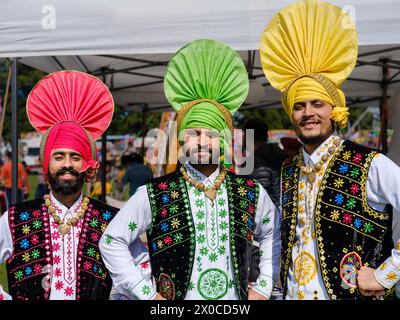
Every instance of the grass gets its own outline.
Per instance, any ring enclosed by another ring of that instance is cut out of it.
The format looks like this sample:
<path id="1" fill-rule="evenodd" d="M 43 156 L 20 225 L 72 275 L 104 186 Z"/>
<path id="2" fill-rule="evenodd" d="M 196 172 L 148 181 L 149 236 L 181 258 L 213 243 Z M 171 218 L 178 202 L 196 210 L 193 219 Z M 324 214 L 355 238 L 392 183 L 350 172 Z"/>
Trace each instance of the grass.
<path id="1" fill-rule="evenodd" d="M 5 291 L 8 292 L 7 280 L 7 276 L 5 266 L 5 264 L 1 264 L 0 267 L 0 285 L 2 285 Z"/>

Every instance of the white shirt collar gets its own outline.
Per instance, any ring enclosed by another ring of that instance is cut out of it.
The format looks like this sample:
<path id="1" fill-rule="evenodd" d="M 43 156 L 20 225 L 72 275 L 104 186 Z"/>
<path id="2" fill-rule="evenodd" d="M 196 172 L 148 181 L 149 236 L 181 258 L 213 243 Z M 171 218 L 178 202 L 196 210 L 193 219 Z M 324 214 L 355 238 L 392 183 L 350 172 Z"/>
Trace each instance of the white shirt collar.
<path id="1" fill-rule="evenodd" d="M 188 163 L 184 165 L 187 172 L 191 178 L 198 182 L 201 182 L 207 186 L 209 186 L 213 184 L 218 176 L 220 172 L 219 165 L 217 168 L 210 176 L 206 176 L 191 165 Z"/>
<path id="2" fill-rule="evenodd" d="M 335 133 L 330 136 L 313 151 L 311 155 L 306 152 L 303 146 L 302 150 L 304 159 L 304 163 L 308 166 L 310 166 L 319 162 L 324 154 L 326 154 L 328 148 L 332 145 L 334 140 L 338 137 L 336 133 Z"/>
<path id="3" fill-rule="evenodd" d="M 77 210 L 78 206 L 81 204 L 83 196 L 82 193 L 80 195 L 74 204 L 69 208 L 68 208 L 63 204 L 59 201 L 57 199 L 53 194 L 51 190 L 50 192 L 50 198 L 52 203 L 55 207 L 57 211 L 57 214 L 63 219 L 66 214 L 68 213 L 72 215 L 73 216 L 75 216 L 75 214 L 74 214 Z"/>

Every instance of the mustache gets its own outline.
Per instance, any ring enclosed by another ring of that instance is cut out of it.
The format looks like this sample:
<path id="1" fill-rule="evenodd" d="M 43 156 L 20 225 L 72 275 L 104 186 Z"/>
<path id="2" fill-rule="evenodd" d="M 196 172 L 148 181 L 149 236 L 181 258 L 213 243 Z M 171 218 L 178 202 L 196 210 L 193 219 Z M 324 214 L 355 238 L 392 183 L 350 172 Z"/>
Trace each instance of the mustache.
<path id="1" fill-rule="evenodd" d="M 305 125 L 306 122 L 314 122 L 318 124 L 321 123 L 319 122 L 321 121 L 316 118 L 303 118 L 301 122 L 300 121 L 300 125 Z"/>
<path id="2" fill-rule="evenodd" d="M 72 167 L 64 167 L 62 168 L 56 172 L 56 176 L 58 176 L 58 177 L 65 174 L 66 173 L 68 173 L 76 177 L 80 176 L 80 173 Z"/>

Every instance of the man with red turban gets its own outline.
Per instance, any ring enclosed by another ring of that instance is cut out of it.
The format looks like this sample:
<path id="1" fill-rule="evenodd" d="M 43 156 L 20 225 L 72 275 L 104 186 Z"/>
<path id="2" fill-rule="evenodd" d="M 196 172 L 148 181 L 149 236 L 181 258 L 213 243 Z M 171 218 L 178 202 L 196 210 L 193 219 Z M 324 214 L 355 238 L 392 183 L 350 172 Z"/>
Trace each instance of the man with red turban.
<path id="1" fill-rule="evenodd" d="M 10 205 L 9 210 L 0 218 L 0 263 L 6 262 L 8 279 L 9 295 L 0 287 L 0 299 L 44 300 L 108 299 L 111 290 L 112 282 L 101 257 L 98 246 L 98 242 L 106 227 L 119 209 L 115 208 L 84 196 L 82 190 L 84 182 L 89 182 L 96 172 L 98 165 L 95 141 L 107 128 L 112 118 L 114 107 L 112 95 L 104 84 L 98 78 L 76 71 L 61 71 L 47 76 L 40 81 L 31 92 L 27 100 L 27 113 L 32 126 L 42 134 L 40 153 L 46 180 L 51 191 L 43 198 Z"/>

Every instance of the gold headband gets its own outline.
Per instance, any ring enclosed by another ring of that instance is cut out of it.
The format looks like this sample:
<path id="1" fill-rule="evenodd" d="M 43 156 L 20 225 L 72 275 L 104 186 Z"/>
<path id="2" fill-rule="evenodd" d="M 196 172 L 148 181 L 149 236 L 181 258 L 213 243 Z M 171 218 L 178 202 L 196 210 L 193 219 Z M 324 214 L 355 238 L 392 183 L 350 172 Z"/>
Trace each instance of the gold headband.
<path id="1" fill-rule="evenodd" d="M 225 119 L 230 130 L 233 130 L 233 121 L 232 116 L 228 109 L 223 106 L 223 105 L 219 103 L 214 100 L 208 99 L 198 99 L 190 102 L 184 105 L 182 109 L 178 112 L 177 121 L 177 127 L 179 132 L 180 128 L 180 127 L 183 120 L 186 114 L 193 106 L 202 102 L 208 102 L 212 104 L 218 108 L 221 112 L 224 118 Z"/>
<path id="2" fill-rule="evenodd" d="M 344 107 L 341 100 L 338 92 L 335 86 L 332 81 L 331 82 L 328 78 L 321 74 L 309 73 L 302 75 L 292 80 L 282 94 L 282 101 L 286 106 L 287 96 L 288 92 L 290 88 L 295 82 L 301 78 L 305 77 L 309 77 L 313 79 L 322 85 L 332 99 L 336 107 Z"/>

